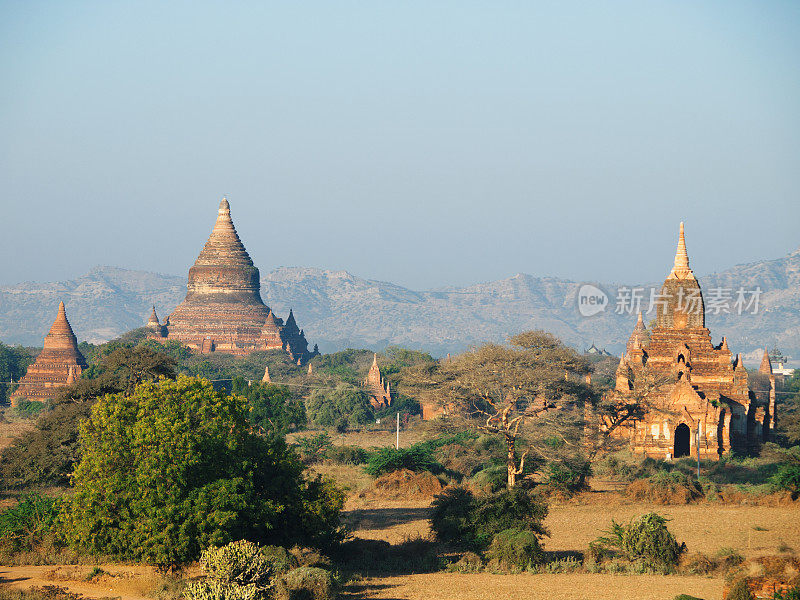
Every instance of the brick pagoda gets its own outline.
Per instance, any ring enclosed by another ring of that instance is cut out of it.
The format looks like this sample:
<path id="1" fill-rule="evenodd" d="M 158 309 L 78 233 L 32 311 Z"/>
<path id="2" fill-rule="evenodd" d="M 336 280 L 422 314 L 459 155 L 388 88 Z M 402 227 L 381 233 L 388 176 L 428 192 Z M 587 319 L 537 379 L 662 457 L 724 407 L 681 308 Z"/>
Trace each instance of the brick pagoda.
<path id="1" fill-rule="evenodd" d="M 768 439 L 775 422 L 775 392 L 761 400 L 749 389 L 748 376 L 739 354 L 734 360 L 725 338 L 717 345 L 713 345 L 710 332 L 705 325 L 702 293 L 698 282 L 690 267 L 682 222 L 674 264 L 661 289 L 654 328 L 648 333 L 640 314 L 616 373 L 616 386 L 607 398 L 622 403 L 642 389 L 643 382 L 647 381 L 647 415 L 616 431 L 615 436 L 629 439 L 633 451 L 657 458 L 670 458 L 700 454 L 702 458 L 717 459 L 727 451 L 752 452 Z M 599 428 L 608 425 L 600 422 Z"/>
<path id="2" fill-rule="evenodd" d="M 377 410 L 389 407 L 392 402 L 390 386 L 382 377 L 377 361 L 377 354 L 374 354 L 373 362 L 369 371 L 366 377 L 362 382 L 362 387 L 367 393 L 373 407 Z"/>
<path id="3" fill-rule="evenodd" d="M 239 237 L 232 222 L 229 203 L 224 197 L 219 206 L 217 219 L 211 234 L 189 273 L 186 297 L 165 320 L 163 324 L 159 322 L 154 308 L 147 326 L 152 330 L 150 337 L 159 340 L 176 340 L 199 353 L 219 352 L 243 356 L 255 351 L 283 349 L 299 364 L 317 352 L 310 353 L 303 331 L 299 329 L 291 310 L 285 323 L 264 304 L 261 297 L 259 271 L 254 265 Z"/>
<path id="4" fill-rule="evenodd" d="M 78 349 L 76 337 L 66 317 L 65 306 L 62 301 L 58 308 L 57 316 L 44 340 L 43 349 L 34 363 L 28 367 L 26 374 L 21 380 L 18 389 L 11 395 L 11 404 L 15 405 L 23 398 L 38 401 L 46 401 L 56 397 L 59 388 L 72 384 L 79 379 L 83 371 L 87 366 L 85 359 Z"/>

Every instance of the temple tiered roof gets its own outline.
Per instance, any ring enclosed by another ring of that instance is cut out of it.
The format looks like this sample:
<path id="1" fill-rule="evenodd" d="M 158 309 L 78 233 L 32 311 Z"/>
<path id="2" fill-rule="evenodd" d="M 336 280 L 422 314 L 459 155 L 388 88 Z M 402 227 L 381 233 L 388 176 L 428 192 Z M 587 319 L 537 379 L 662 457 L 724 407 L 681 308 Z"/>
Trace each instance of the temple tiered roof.
<path id="1" fill-rule="evenodd" d="M 56 318 L 44 340 L 43 349 L 34 364 L 30 365 L 18 388 L 12 395 L 11 399 L 13 405 L 22 398 L 44 401 L 56 397 L 59 388 L 74 382 L 80 377 L 82 371 L 87 365 L 77 346 L 77 340 L 67 319 L 64 302 L 60 302 Z"/>
<path id="2" fill-rule="evenodd" d="M 705 327 L 704 306 L 701 289 L 690 267 L 683 226 L 681 222 L 674 264 L 661 289 L 656 310 L 656 323 L 649 335 L 640 313 L 616 372 L 616 390 L 610 394 L 621 401 L 644 382 L 653 382 L 657 386 L 647 395 L 648 413 L 641 421 L 635 421 L 620 429 L 620 434 L 630 435 L 632 449 L 656 457 L 673 457 L 699 453 L 704 458 L 717 458 L 731 449 L 740 452 L 755 451 L 761 443 L 769 438 L 775 425 L 774 393 L 764 402 L 759 402 L 749 389 L 748 376 L 740 355 L 733 361 L 726 338 L 717 347 L 712 344 L 710 331 Z M 696 432 L 700 426 L 700 440 L 687 437 L 689 431 Z M 762 373 L 770 367 L 762 362 Z"/>
<path id="3" fill-rule="evenodd" d="M 186 297 L 152 336 L 161 339 L 174 339 L 199 352 L 222 352 L 240 355 L 261 350 L 282 349 L 287 351 L 294 360 L 303 362 L 309 356 L 307 340 L 297 327 L 291 312 L 286 327 L 263 302 L 260 293 L 260 276 L 237 233 L 232 220 L 229 201 L 224 197 L 219 206 L 216 222 L 210 235 L 189 273 Z"/>

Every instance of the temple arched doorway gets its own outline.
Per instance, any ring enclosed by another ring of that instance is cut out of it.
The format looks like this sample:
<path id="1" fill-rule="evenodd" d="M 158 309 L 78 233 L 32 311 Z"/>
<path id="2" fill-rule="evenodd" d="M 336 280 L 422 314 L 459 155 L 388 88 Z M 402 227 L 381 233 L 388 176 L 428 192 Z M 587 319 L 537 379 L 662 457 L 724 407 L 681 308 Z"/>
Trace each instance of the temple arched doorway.
<path id="1" fill-rule="evenodd" d="M 690 455 L 690 428 L 684 423 L 682 423 L 676 427 L 674 438 L 674 458 L 678 458 Z"/>

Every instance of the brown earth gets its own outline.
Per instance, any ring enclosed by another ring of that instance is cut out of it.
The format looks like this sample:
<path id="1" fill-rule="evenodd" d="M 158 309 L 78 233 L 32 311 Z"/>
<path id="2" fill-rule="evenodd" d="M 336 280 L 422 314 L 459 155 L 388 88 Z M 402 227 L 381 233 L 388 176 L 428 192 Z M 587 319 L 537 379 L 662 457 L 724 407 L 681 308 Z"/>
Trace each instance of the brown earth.
<path id="1" fill-rule="evenodd" d="M 0 586 L 18 589 L 26 589 L 51 585 L 62 587 L 72 592 L 91 598 L 118 598 L 122 600 L 142 600 L 163 586 L 168 580 L 157 572 L 155 567 L 136 565 L 99 565 L 106 573 L 86 581 L 94 566 L 69 566 L 0 566 Z"/>
<path id="2" fill-rule="evenodd" d="M 685 593 L 707 600 L 720 600 L 722 596 L 722 584 L 720 580 L 701 577 L 630 575 L 568 574 L 475 574 L 435 573 L 434 574 L 410 575 L 368 579 L 353 587 L 345 597 L 354 598 L 422 600 L 550 600 L 670 600 L 676 595 Z"/>

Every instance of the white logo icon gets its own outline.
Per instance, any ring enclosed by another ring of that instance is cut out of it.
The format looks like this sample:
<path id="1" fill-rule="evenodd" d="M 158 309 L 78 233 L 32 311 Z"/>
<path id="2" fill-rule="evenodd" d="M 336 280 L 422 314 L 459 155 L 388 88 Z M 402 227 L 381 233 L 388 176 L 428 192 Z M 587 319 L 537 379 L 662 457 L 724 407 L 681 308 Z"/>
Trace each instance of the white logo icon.
<path id="1" fill-rule="evenodd" d="M 608 305 L 608 297 L 604 291 L 593 285 L 589 284 L 583 284 L 578 291 L 578 310 L 582 316 L 589 317 L 597 314 L 605 310 Z"/>

